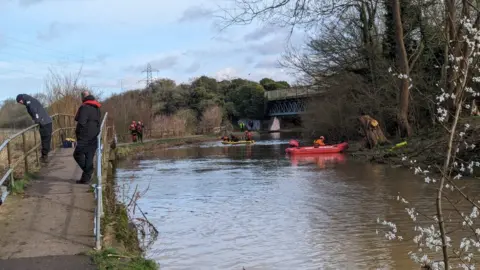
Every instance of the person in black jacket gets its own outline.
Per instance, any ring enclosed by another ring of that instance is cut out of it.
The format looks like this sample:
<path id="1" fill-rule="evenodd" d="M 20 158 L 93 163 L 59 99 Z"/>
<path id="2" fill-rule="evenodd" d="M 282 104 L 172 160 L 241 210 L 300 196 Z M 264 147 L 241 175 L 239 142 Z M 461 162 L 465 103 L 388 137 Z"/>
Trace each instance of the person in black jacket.
<path id="1" fill-rule="evenodd" d="M 52 132 L 52 120 L 45 109 L 39 101 L 31 96 L 24 94 L 19 94 L 16 98 L 17 102 L 26 106 L 27 111 L 31 117 L 34 122 L 39 125 L 39 130 L 41 141 L 41 157 L 40 159 L 42 163 L 48 163 L 48 153 L 50 152 Z"/>
<path id="2" fill-rule="evenodd" d="M 93 175 L 94 169 L 93 163 L 96 150 L 97 150 L 98 139 L 97 137 L 100 132 L 101 120 L 101 114 L 100 110 L 101 104 L 87 91 L 82 91 L 82 99 L 83 103 L 78 110 L 74 120 L 77 122 L 75 133 L 76 133 L 77 143 L 73 156 L 79 166 L 83 171 L 81 179 L 76 182 L 80 184 L 88 184 L 91 180 Z"/>

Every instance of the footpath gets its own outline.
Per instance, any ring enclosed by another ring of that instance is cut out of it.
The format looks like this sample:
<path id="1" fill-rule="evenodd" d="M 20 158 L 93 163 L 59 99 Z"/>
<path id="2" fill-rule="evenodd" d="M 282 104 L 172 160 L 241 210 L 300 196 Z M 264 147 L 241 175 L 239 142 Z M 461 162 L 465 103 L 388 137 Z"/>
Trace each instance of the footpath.
<path id="1" fill-rule="evenodd" d="M 48 166 L 41 168 L 37 178 L 32 180 L 25 192 L 24 197 L 14 196 L 9 196 L 6 201 L 0 208 L 0 270 L 46 270 L 85 270 L 96 269 L 88 256 L 83 255 L 94 248 L 94 230 L 93 226 L 94 210 L 94 196 L 88 185 L 79 185 L 74 182 L 81 177 L 81 171 L 76 164 L 72 156 L 74 149 L 59 149 L 52 157 Z"/>

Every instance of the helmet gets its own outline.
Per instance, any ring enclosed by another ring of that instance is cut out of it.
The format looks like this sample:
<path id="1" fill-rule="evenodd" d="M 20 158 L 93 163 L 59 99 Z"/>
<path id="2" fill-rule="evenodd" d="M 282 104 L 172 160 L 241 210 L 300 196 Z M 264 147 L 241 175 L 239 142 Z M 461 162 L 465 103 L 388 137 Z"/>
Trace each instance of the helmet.
<path id="1" fill-rule="evenodd" d="M 324 136 L 320 136 L 320 139 L 324 140 L 325 139 Z"/>

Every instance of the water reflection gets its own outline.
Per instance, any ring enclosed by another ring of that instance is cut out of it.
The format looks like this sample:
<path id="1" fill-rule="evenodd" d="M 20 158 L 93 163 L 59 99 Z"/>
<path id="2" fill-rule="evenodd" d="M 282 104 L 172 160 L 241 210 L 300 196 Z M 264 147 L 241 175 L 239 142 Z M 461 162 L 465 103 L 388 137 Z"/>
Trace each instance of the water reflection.
<path id="1" fill-rule="evenodd" d="M 346 162 L 346 158 L 344 154 L 334 153 L 330 154 L 323 154 L 301 155 L 296 155 L 288 156 L 291 162 L 292 166 L 297 166 L 307 164 L 315 164 L 320 168 L 324 169 L 328 166 L 329 166 L 337 164 L 343 164 Z"/>
<path id="2" fill-rule="evenodd" d="M 285 157 L 285 137 L 276 143 L 268 138 L 261 143 L 249 146 L 226 146 L 214 144 L 166 149 L 158 152 L 155 156 L 132 165 L 124 163 L 117 173 L 117 182 L 138 185 L 142 188 L 150 185 L 150 191 L 138 203 L 161 232 L 159 239 L 148 252 L 148 256 L 158 261 L 164 269 L 269 269 L 417 269 L 409 260 L 407 254 L 413 248 L 411 241 L 389 243 L 376 234 L 376 217 L 384 217 L 397 223 L 400 230 L 405 228 L 411 230 L 412 224 L 404 211 L 404 206 L 391 199 L 400 192 L 404 197 L 415 199 L 418 209 L 430 207 L 432 202 L 426 197 L 429 187 L 420 179 L 412 176 L 411 172 L 374 164 L 367 164 L 347 160 L 343 154 Z M 478 190 L 478 184 L 470 190 Z"/>
<path id="3" fill-rule="evenodd" d="M 273 140 L 279 140 L 281 137 L 281 133 L 279 132 L 271 132 L 273 133 L 268 133 L 270 134 L 270 138 Z"/>

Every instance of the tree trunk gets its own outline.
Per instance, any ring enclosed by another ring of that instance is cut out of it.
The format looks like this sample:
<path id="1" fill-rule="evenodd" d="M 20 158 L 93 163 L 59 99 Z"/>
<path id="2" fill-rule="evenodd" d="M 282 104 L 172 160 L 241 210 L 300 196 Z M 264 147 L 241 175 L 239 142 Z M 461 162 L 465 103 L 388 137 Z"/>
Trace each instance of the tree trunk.
<path id="1" fill-rule="evenodd" d="M 374 148 L 375 146 L 383 144 L 389 142 L 387 138 L 385 136 L 380 126 L 376 120 L 368 115 L 362 115 L 358 120 L 360 121 L 362 133 L 364 135 L 366 142 L 366 147 L 370 149 Z M 374 123 L 375 121 L 376 125 L 372 123 Z"/>
<path id="2" fill-rule="evenodd" d="M 410 89 L 409 67 L 407 54 L 404 42 L 404 38 L 403 29 L 400 10 L 400 5 L 399 0 L 394 0 L 392 5 L 395 24 L 396 52 L 397 64 L 400 72 L 402 76 L 400 79 L 400 95 L 397 119 L 401 133 L 400 135 L 408 137 L 412 135 L 412 130 L 408 120 L 409 101 L 410 93 Z"/>

